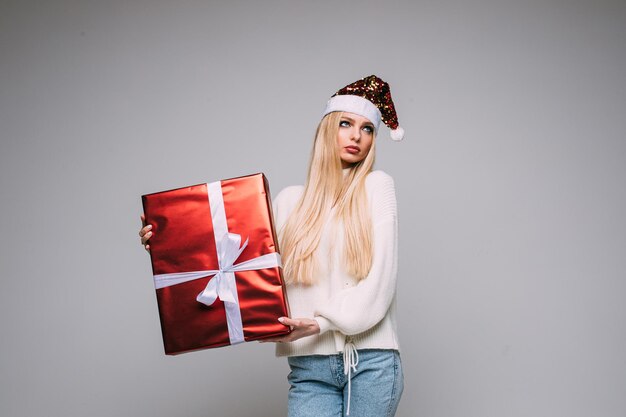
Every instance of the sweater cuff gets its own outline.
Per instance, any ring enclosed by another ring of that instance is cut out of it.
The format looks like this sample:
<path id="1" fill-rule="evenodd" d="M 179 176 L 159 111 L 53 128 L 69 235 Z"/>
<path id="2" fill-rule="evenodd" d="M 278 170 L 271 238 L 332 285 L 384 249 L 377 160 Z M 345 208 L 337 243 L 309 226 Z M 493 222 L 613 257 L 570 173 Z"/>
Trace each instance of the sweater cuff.
<path id="1" fill-rule="evenodd" d="M 320 335 L 332 329 L 332 323 L 327 319 L 321 316 L 317 316 L 313 318 L 317 321 L 317 322 L 320 329 Z"/>

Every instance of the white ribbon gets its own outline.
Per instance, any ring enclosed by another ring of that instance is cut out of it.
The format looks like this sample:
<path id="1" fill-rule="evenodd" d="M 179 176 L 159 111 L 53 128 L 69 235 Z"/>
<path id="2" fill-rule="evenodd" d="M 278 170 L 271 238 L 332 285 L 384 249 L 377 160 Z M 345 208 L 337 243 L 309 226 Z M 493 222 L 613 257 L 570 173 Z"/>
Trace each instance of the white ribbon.
<path id="1" fill-rule="evenodd" d="M 347 409 L 346 416 L 349 416 L 350 412 L 351 390 L 351 381 L 352 373 L 357 371 L 356 367 L 358 364 L 359 359 L 358 356 L 358 352 L 355 344 L 351 341 L 346 341 L 344 348 L 343 355 L 344 371 L 344 375 L 348 375 L 348 386 Z"/>
<path id="2" fill-rule="evenodd" d="M 229 233 L 225 214 L 221 182 L 207 183 L 208 198 L 210 207 L 215 241 L 216 245 L 219 269 L 154 275 L 155 288 L 159 289 L 214 275 L 205 288 L 197 297 L 197 301 L 210 307 L 218 297 L 224 303 L 226 314 L 230 343 L 235 344 L 244 342 L 243 328 L 234 272 L 264 269 L 282 266 L 280 256 L 277 252 L 260 256 L 238 264 L 234 264 L 248 244 L 248 238 L 240 248 L 241 236 L 233 233 Z"/>

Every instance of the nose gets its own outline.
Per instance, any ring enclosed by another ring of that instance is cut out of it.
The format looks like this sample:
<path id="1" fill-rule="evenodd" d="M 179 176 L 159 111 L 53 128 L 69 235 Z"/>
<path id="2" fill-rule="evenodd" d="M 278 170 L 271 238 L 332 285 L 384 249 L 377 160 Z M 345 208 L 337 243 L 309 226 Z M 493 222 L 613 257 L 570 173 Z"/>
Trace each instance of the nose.
<path id="1" fill-rule="evenodd" d="M 355 126 L 353 126 L 352 131 L 352 139 L 357 142 L 360 140 L 361 136 L 361 130 L 359 127 Z"/>

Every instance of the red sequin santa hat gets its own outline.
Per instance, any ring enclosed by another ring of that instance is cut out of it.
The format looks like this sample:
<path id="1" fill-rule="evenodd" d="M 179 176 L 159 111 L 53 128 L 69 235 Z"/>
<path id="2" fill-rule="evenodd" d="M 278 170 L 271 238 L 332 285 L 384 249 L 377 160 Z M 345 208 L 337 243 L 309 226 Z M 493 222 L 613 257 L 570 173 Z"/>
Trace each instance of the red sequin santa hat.
<path id="1" fill-rule="evenodd" d="M 325 108 L 324 116 L 329 113 L 336 111 L 343 111 L 357 114 L 367 118 L 373 123 L 376 131 L 378 131 L 381 119 L 391 130 L 390 136 L 393 140 L 398 141 L 402 140 L 404 136 L 404 129 L 399 126 L 395 109 L 391 96 L 389 85 L 381 79 L 374 75 L 370 75 L 344 87 L 335 93 L 329 100 Z"/>

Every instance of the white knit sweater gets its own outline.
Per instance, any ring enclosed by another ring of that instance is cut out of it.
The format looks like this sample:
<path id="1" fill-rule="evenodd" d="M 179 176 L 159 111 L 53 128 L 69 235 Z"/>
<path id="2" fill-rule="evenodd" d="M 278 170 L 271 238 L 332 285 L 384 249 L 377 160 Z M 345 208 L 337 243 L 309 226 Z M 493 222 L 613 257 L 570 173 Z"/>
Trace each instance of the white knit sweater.
<path id="1" fill-rule="evenodd" d="M 359 349 L 377 348 L 382 349 L 399 349 L 396 327 L 397 226 L 397 208 L 393 178 L 379 170 L 370 173 L 366 179 L 366 187 L 372 219 L 374 252 L 372 266 L 368 276 L 359 282 L 345 272 L 341 259 L 343 252 L 343 241 L 342 222 L 334 220 L 333 212 L 324 227 L 318 249 L 321 275 L 312 286 L 287 285 L 287 296 L 292 318 L 315 318 L 320 326 L 320 334 L 303 338 L 291 343 L 277 343 L 276 356 L 294 356 L 318 354 L 335 354 L 343 351 L 347 338 Z M 282 190 L 273 201 L 273 209 L 277 231 L 281 230 L 304 190 L 304 186 L 289 186 Z"/>

